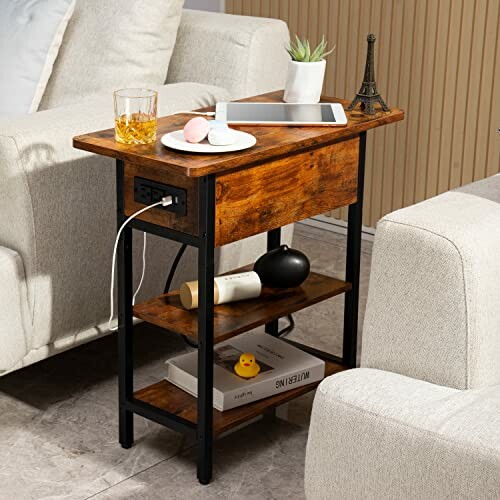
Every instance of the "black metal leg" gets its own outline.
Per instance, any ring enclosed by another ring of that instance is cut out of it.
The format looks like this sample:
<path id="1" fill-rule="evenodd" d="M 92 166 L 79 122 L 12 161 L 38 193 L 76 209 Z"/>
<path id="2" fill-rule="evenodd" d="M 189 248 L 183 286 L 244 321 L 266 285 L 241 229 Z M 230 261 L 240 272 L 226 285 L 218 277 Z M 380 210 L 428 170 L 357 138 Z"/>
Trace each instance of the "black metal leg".
<path id="1" fill-rule="evenodd" d="M 366 146 L 366 132 L 360 133 L 360 140 L 358 166 L 358 179 L 357 202 L 349 206 L 348 217 L 347 251 L 346 266 L 346 280 L 352 284 L 352 289 L 345 294 L 344 325 L 343 354 L 343 362 L 352 367 L 356 367 L 357 347 L 358 314 L 360 265 L 361 247 L 362 221 L 365 158 Z"/>
<path id="2" fill-rule="evenodd" d="M 281 227 L 276 229 L 272 230 L 267 233 L 267 251 L 269 251 L 279 247 L 281 243 Z M 278 320 L 265 324 L 265 332 L 277 337 L 279 329 Z"/>
<path id="3" fill-rule="evenodd" d="M 198 456 L 197 477 L 201 484 L 208 484 L 212 477 L 213 443 L 213 355 L 214 311 L 214 255 L 215 225 L 215 177 L 211 175 L 202 179 L 200 186 L 199 213 L 201 239 L 198 254 L 199 305 L 198 312 L 198 423 L 197 428 Z"/>
<path id="4" fill-rule="evenodd" d="M 133 413 L 126 408 L 126 402 L 132 398 L 133 392 L 133 324 L 132 297 L 133 293 L 132 244 L 132 228 L 125 228 L 120 239 L 117 258 L 118 273 L 118 372 L 119 394 L 119 442 L 123 448 L 130 448 L 133 444 Z M 125 219 L 123 204 L 123 188 L 124 166 L 122 161 L 117 160 L 116 165 L 117 199 L 117 222 L 119 228 Z"/>

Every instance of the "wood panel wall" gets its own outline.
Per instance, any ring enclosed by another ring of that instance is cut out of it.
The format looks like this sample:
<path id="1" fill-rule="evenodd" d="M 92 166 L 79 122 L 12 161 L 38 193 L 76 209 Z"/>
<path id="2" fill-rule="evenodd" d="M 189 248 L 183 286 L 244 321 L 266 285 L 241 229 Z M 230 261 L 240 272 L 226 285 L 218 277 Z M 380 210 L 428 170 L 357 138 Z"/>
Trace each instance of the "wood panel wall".
<path id="1" fill-rule="evenodd" d="M 364 224 L 373 227 L 384 214 L 500 171 L 500 52 L 499 48 L 500 0 L 226 0 L 227 13 L 280 18 L 287 22 L 292 35 L 306 36 L 315 43 L 325 33 L 330 43 L 338 47 L 328 59 L 324 90 L 326 94 L 352 99 L 361 84 L 366 54 L 366 35 L 372 31 L 377 36 L 375 59 L 376 78 L 379 90 L 389 105 L 400 107 L 406 111 L 406 121 L 368 133 Z M 346 219 L 346 210 L 333 212 L 332 216 Z"/>

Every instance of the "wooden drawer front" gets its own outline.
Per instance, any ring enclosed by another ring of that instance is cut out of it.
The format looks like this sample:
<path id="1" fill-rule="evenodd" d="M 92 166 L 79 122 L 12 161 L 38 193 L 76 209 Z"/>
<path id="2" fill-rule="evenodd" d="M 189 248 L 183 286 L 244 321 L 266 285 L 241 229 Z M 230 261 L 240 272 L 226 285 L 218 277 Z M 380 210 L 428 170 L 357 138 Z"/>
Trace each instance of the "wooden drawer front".
<path id="1" fill-rule="evenodd" d="M 215 233 L 216 247 L 253 235 L 273 229 L 356 202 L 357 195 L 357 174 L 359 143 L 359 136 L 351 139 L 247 169 L 219 176 L 216 183 L 216 224 Z"/>
<path id="2" fill-rule="evenodd" d="M 145 206 L 134 201 L 134 177 L 139 177 L 184 189 L 186 190 L 187 211 L 185 216 L 180 216 L 171 212 L 166 211 L 160 208 L 153 208 L 140 215 L 138 219 L 165 227 L 173 229 L 197 236 L 198 234 L 198 180 L 194 178 L 168 173 L 160 167 L 140 166 L 126 162 L 125 165 L 124 187 L 125 191 L 125 213 L 128 217 Z"/>

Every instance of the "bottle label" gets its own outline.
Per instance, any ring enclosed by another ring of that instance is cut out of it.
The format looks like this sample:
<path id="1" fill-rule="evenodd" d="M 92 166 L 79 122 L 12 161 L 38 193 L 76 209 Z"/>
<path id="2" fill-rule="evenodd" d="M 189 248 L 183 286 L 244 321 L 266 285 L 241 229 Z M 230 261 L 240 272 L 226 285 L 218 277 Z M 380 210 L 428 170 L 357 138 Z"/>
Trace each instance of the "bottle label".
<path id="1" fill-rule="evenodd" d="M 258 297 L 260 295 L 262 286 L 259 277 L 256 272 L 251 271 L 249 272 L 241 273 L 217 277 L 214 279 L 218 292 L 218 304 L 226 303 L 241 300 Z"/>

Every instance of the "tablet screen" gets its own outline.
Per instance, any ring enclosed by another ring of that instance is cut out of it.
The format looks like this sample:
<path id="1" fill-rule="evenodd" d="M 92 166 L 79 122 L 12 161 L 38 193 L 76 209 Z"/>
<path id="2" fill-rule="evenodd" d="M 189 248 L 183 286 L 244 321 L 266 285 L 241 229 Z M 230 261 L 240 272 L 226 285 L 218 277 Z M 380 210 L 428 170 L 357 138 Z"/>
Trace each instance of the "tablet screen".
<path id="1" fill-rule="evenodd" d="M 287 122 L 292 123 L 296 122 L 305 123 L 335 123 L 336 121 L 332 108 L 330 104 L 284 104 L 278 103 L 274 104 L 262 103 L 237 103 L 231 102 L 227 104 L 227 122 L 253 122 L 257 123 L 276 122 L 282 123 Z"/>

